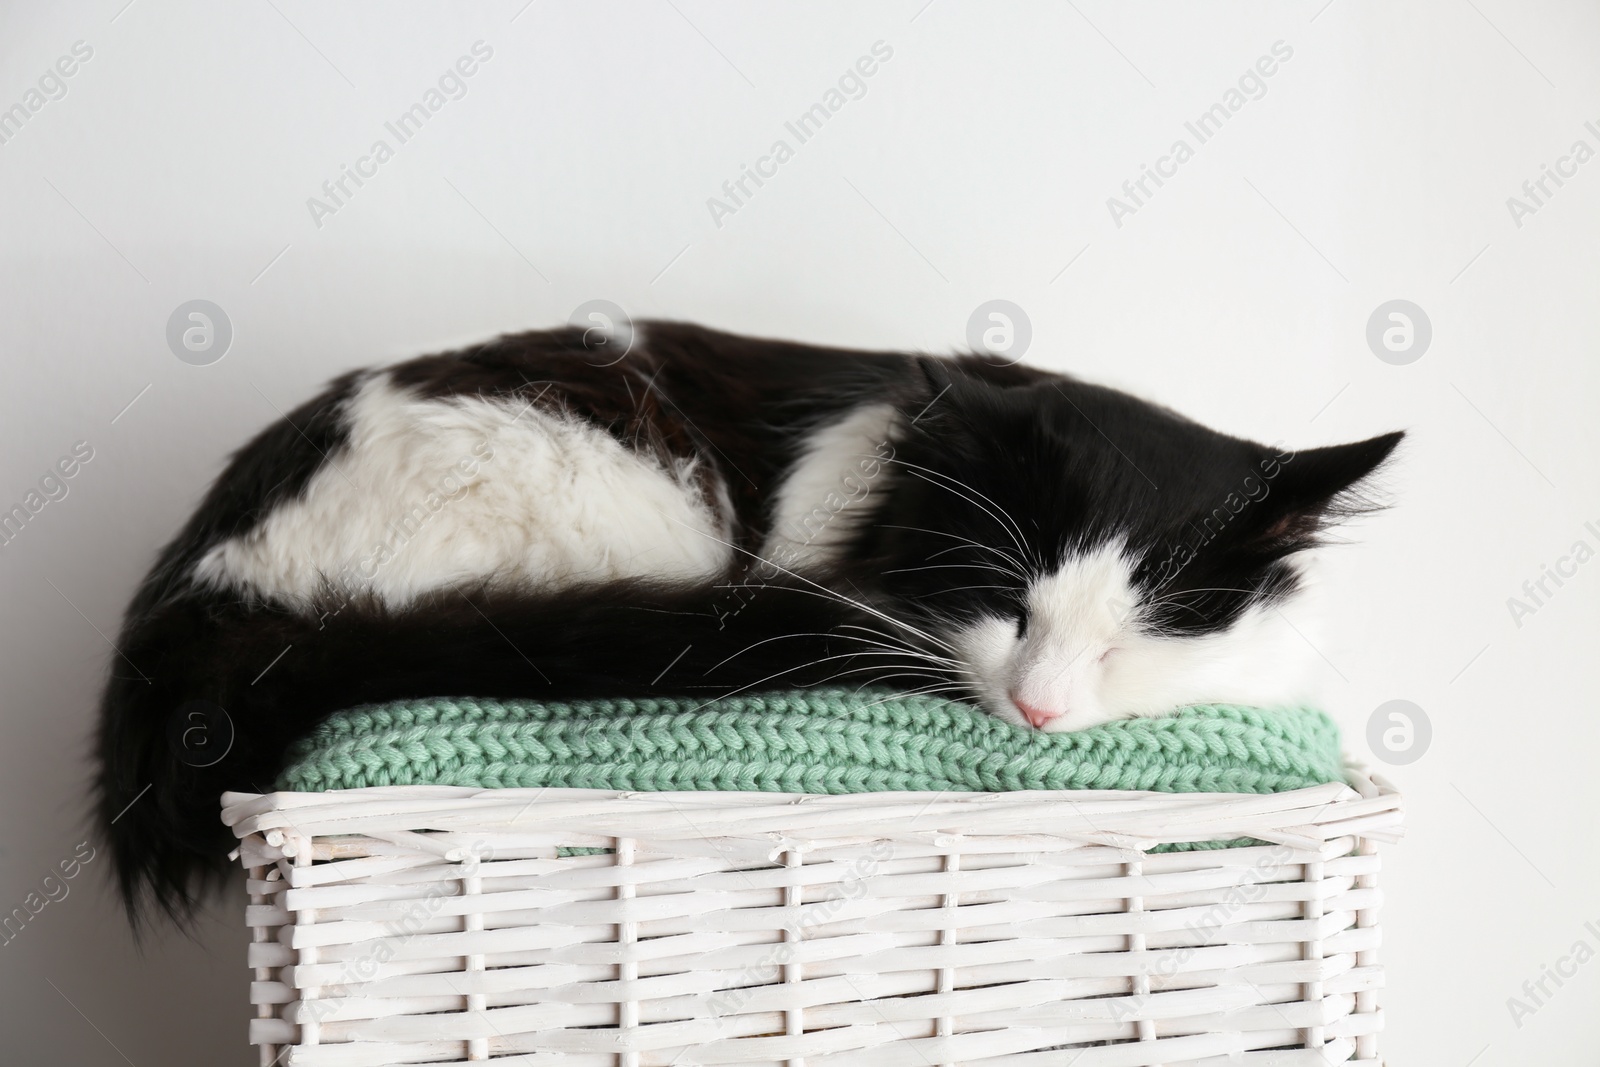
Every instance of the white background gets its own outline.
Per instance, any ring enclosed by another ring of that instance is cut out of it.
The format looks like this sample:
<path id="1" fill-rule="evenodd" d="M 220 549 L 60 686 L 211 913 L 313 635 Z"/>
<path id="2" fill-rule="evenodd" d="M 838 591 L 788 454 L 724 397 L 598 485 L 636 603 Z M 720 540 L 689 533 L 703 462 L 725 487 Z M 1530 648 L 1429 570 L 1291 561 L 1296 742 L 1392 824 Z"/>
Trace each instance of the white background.
<path id="1" fill-rule="evenodd" d="M 1594 1064 L 1600 963 L 1588 963 L 1519 1027 L 1506 1003 L 1600 921 L 1596 767 L 1600 562 L 1589 562 L 1519 627 L 1506 601 L 1581 538 L 1599 549 L 1595 343 L 1600 161 L 1587 164 L 1518 227 L 1505 201 L 1600 123 L 1600 13 L 1592 4 L 1471 2 L 1185 4 L 895 2 L 789 5 L 653 0 L 613 4 L 346 5 L 105 0 L 88 4 L 7 4 L 0 27 L 0 108 L 11 106 L 80 39 L 94 54 L 0 151 L 0 503 L 9 508 L 79 440 L 95 457 L 0 555 L 0 911 L 9 911 L 84 839 L 88 736 L 122 605 L 230 451 L 341 370 L 561 321 L 585 299 L 747 332 L 848 345 L 954 350 L 981 301 L 1008 298 L 1032 318 L 1031 362 L 1132 389 L 1225 430 L 1300 448 L 1406 427 L 1412 434 L 1387 486 L 1396 505 L 1332 554 L 1325 639 L 1329 700 L 1355 757 L 1371 761 L 1365 724 L 1383 701 L 1414 700 L 1432 721 L 1432 746 L 1413 764 L 1388 770 L 1410 797 L 1409 839 L 1386 852 L 1387 1060 L 1410 1067 Z M 0 953 L 0 1058 L 13 1063 L 245 1065 L 247 1007 L 241 896 L 218 905 L 192 941 L 159 929 L 137 950 L 104 884 L 104 852 Z M 765 187 L 718 227 L 705 204 L 880 39 L 894 56 Z M 306 203 L 480 39 L 494 57 L 336 214 L 315 225 Z M 1280 39 L 1294 55 L 1137 213 L 1114 224 L 1106 200 L 1156 158 Z M 210 367 L 180 363 L 164 341 L 167 316 L 195 297 L 222 305 L 236 333 L 230 352 Z M 1432 346 L 1404 367 L 1379 361 L 1364 338 L 1372 310 L 1395 297 L 1417 302 L 1432 320 Z"/>

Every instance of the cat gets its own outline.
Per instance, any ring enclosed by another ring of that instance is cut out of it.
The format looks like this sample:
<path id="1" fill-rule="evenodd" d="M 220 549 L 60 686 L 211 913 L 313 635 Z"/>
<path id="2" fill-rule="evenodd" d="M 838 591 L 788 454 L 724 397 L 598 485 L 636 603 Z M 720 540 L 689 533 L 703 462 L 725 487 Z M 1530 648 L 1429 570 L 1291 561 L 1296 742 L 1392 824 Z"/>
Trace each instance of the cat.
<path id="1" fill-rule="evenodd" d="M 1271 706 L 1302 699 L 1312 649 L 1279 608 L 1303 592 L 1305 560 L 1329 527 L 1372 506 L 1365 487 L 1403 435 L 1293 452 L 1214 432 L 1163 407 L 1072 377 L 986 358 L 852 351 L 736 336 L 684 323 L 654 322 L 606 335 L 569 328 L 504 336 L 475 348 L 347 374 L 242 447 L 156 563 L 129 606 L 102 706 L 97 814 L 111 846 L 123 898 L 137 923 L 148 900 L 180 919 L 189 913 L 231 846 L 217 815 L 223 790 L 270 791 L 290 746 L 333 710 L 426 695 L 552 699 L 663 694 L 705 696 L 813 685 L 883 686 L 968 700 L 1017 728 L 1059 732 L 1209 701 Z"/>

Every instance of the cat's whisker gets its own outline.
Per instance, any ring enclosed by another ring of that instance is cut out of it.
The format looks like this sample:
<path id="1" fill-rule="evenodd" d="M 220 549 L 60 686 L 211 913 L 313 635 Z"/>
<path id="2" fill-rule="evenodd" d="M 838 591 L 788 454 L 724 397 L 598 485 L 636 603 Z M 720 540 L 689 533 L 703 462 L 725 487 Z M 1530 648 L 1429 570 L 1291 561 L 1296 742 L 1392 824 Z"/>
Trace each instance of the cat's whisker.
<path id="1" fill-rule="evenodd" d="M 890 687 L 893 691 L 882 700 L 870 702 L 862 707 L 875 707 L 895 700 L 921 696 L 932 696 L 944 692 L 956 691 L 962 687 L 946 685 L 929 687 L 920 687 L 906 690 Z M 858 694 L 863 690 L 883 684 L 881 679 L 870 679 L 855 687 L 854 692 Z"/>
<path id="2" fill-rule="evenodd" d="M 891 635 L 873 628 L 857 624 L 842 624 L 837 629 L 841 630 L 852 629 L 861 631 L 882 639 L 879 647 L 892 648 L 910 654 L 960 667 L 963 663 L 956 659 L 923 650 L 917 650 L 896 642 Z"/>
<path id="3" fill-rule="evenodd" d="M 955 655 L 959 655 L 959 650 L 949 643 L 912 625 L 855 600 L 843 594 L 797 575 L 795 575 L 816 589 L 806 589 L 794 587 L 786 587 L 791 592 L 819 597 L 825 599 L 833 599 L 858 608 L 875 617 L 895 625 L 924 640 Z"/>
<path id="4" fill-rule="evenodd" d="M 929 593 L 916 595 L 909 598 L 915 600 L 924 600 L 932 597 L 949 593 L 977 590 L 1010 590 L 1014 587 L 1002 585 L 986 584 L 982 585 L 973 585 L 940 589 Z"/>
<path id="5" fill-rule="evenodd" d="M 1206 588 L 1179 590 L 1175 591 L 1149 601 L 1151 605 L 1160 604 L 1181 597 L 1213 592 L 1229 592 L 1250 595 L 1255 591 L 1249 589 L 1230 587 L 1210 587 Z"/>
<path id="6" fill-rule="evenodd" d="M 739 687 L 716 695 L 688 710 L 692 712 L 700 710 L 719 700 L 726 699 L 759 688 L 784 676 L 809 667 L 812 663 L 800 662 Z M 815 684 L 825 684 L 848 673 L 858 673 L 859 671 L 838 672 Z M 881 666 L 860 669 L 881 669 Z"/>
<path id="7" fill-rule="evenodd" d="M 812 666 L 823 663 L 867 657 L 902 658 L 899 653 L 892 651 L 857 651 L 845 653 L 838 653 L 808 662 Z M 938 665 L 917 666 L 916 671 L 925 672 L 920 674 L 912 671 L 906 672 L 918 677 L 926 677 L 928 673 L 955 674 L 953 669 Z M 880 669 L 884 667 L 899 665 L 894 663 L 867 664 L 860 669 Z"/>
<path id="8" fill-rule="evenodd" d="M 921 653 L 911 650 L 870 641 L 865 638 L 836 633 L 810 632 L 796 632 L 777 635 L 754 642 L 735 652 L 708 668 L 705 673 L 709 674 L 736 658 L 758 647 L 777 641 L 799 638 L 818 637 L 826 639 L 835 638 L 860 642 L 882 648 L 886 651 L 871 652 L 859 651 L 842 655 L 899 655 L 927 659 L 934 662 L 950 662 L 941 657 L 936 658 L 929 654 Z"/>
<path id="9" fill-rule="evenodd" d="M 908 690 L 897 690 L 889 696 L 881 700 L 869 703 L 864 707 L 873 707 L 898 699 L 909 697 L 934 695 L 945 692 L 959 692 L 964 690 L 971 691 L 974 687 L 963 682 L 953 684 L 939 684 L 915 688 Z M 874 684 L 871 680 L 862 684 L 855 690 L 858 692 Z"/>
<path id="10" fill-rule="evenodd" d="M 967 544 L 978 545 L 979 549 L 988 549 L 1001 553 L 1003 549 L 995 549 L 994 545 L 988 545 L 948 530 L 931 530 L 926 526 L 904 526 L 893 523 L 876 523 L 883 530 L 908 530 L 912 533 L 924 533 L 932 537 L 952 537 Z"/>
<path id="11" fill-rule="evenodd" d="M 874 665 L 837 672 L 829 676 L 828 681 L 867 671 L 877 671 L 882 670 L 882 665 Z M 881 683 L 884 679 L 896 677 L 924 677 L 913 672 L 899 672 L 878 675 L 873 679 L 863 684 L 863 687 Z"/>
<path id="12" fill-rule="evenodd" d="M 958 479 L 935 470 L 912 463 L 898 457 L 890 457 L 889 462 L 896 462 L 912 471 L 924 472 L 917 476 L 931 484 L 945 489 L 966 500 L 987 513 L 1004 527 L 1020 552 L 1025 556 L 1029 554 L 1021 528 L 1001 506 L 991 498 Z M 987 507 L 963 493 L 962 488 L 987 502 Z M 944 481 L 934 481 L 923 475 L 931 475 Z"/>
<path id="13" fill-rule="evenodd" d="M 978 502 L 956 488 L 944 483 L 936 481 L 913 470 L 912 475 L 938 488 L 942 488 L 967 501 L 996 520 L 1019 551 L 1026 555 L 1028 551 L 1021 533 L 1009 516 L 1000 513 Z"/>
<path id="14" fill-rule="evenodd" d="M 1029 580 L 1020 571 L 993 561 L 980 560 L 975 563 L 927 563 L 921 566 L 903 566 L 892 571 L 882 571 L 886 574 L 913 574 L 919 571 L 936 571 L 936 569 L 979 568 L 1009 577 L 1014 577 L 1019 584 L 1026 585 Z M 943 554 L 935 551 L 930 559 Z M 966 545 L 954 545 L 960 550 Z"/>
<path id="15" fill-rule="evenodd" d="M 961 543 L 932 553 L 930 558 L 960 550 L 965 547 L 975 548 L 1002 556 L 1006 561 L 1020 567 L 1023 561 L 1004 549 L 997 546 L 983 544 L 968 538 L 963 538 L 953 534 L 945 534 L 956 539 Z M 924 531 L 931 534 L 937 531 Z"/>
<path id="16" fill-rule="evenodd" d="M 927 656 L 937 656 L 947 662 L 961 662 L 948 656 L 938 656 L 938 653 L 931 653 L 926 649 L 915 649 L 903 643 L 892 633 L 887 633 L 859 622 L 843 622 L 836 628 L 842 630 L 859 630 L 886 641 L 886 646 L 891 646 L 909 651 L 919 651 Z"/>
<path id="17" fill-rule="evenodd" d="M 898 655 L 894 652 L 878 651 L 856 651 L 858 652 L 838 653 L 809 661 L 810 666 L 840 660 L 845 660 L 868 656 L 892 657 Z M 870 664 L 859 669 L 880 669 L 885 664 L 870 665 Z M 918 669 L 926 671 L 938 670 L 950 673 L 942 668 L 923 667 Z"/>
<path id="18" fill-rule="evenodd" d="M 944 549 L 932 556 L 936 556 L 968 546 L 997 554 L 1020 570 L 1024 567 L 1020 559 L 1003 549 L 996 546 L 984 544 L 948 531 L 941 531 L 920 527 L 882 523 L 877 524 L 878 528 L 899 530 L 949 538 L 962 542 L 963 544 Z"/>
<path id="19" fill-rule="evenodd" d="M 966 564 L 933 564 L 884 570 L 881 574 L 892 574 L 915 573 L 925 571 L 945 569 L 978 569 L 1005 574 L 1012 574 L 1007 570 L 990 564 L 978 563 L 970 563 Z"/>
<path id="20" fill-rule="evenodd" d="M 758 561 L 766 563 L 782 573 L 811 586 L 811 590 L 789 587 L 790 591 L 835 599 L 902 629 L 925 641 L 938 646 L 954 654 L 959 654 L 959 650 L 949 643 L 877 608 L 848 596 L 767 559 L 760 555 L 700 531 L 694 531 L 745 554 Z"/>
<path id="21" fill-rule="evenodd" d="M 1208 589 L 1182 590 L 1148 601 L 1142 607 L 1144 614 L 1162 610 L 1181 610 L 1189 612 L 1199 619 L 1204 620 L 1208 615 L 1202 608 L 1205 602 L 1204 594 L 1213 593 L 1238 593 L 1248 596 L 1253 594 L 1252 590 L 1219 587 Z M 1185 603 L 1184 600 L 1192 597 L 1197 598 L 1197 603 Z M 1177 636 L 1176 631 L 1170 636 Z"/>
<path id="22" fill-rule="evenodd" d="M 899 457 L 890 457 L 890 462 L 896 462 L 909 469 L 916 470 L 941 479 L 975 495 L 994 508 L 1000 517 L 1010 524 L 1018 535 L 1022 535 L 1021 529 L 1002 506 L 992 498 L 960 479 L 941 471 L 911 463 Z"/>
<path id="23" fill-rule="evenodd" d="M 1015 567 L 1005 565 L 1001 563 L 981 561 L 970 565 L 987 567 L 996 571 L 1014 577 L 1025 584 L 1030 579 Z M 926 558 L 931 560 L 952 552 L 968 550 L 969 546 L 964 544 L 950 547 L 931 554 Z M 1002 560 L 1010 558 L 1001 552 Z M 982 548 L 987 546 L 976 546 Z"/>
<path id="24" fill-rule="evenodd" d="M 762 555 L 673 518 L 674 523 L 737 552 L 745 555 L 799 581 L 803 582 L 824 594 L 830 596 L 894 625 L 899 626 L 927 641 L 940 645 L 953 653 L 958 652 L 953 646 L 921 630 L 878 609 L 849 597 L 766 558 Z"/>

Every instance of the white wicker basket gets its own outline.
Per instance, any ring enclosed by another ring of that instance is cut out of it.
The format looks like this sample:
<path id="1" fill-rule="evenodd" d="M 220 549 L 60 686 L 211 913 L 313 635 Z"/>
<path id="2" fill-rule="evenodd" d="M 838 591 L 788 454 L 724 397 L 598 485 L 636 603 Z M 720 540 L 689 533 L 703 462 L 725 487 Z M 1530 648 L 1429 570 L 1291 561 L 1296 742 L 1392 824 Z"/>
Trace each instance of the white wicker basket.
<path id="1" fill-rule="evenodd" d="M 1077 1067 L 1378 1065 L 1375 1034 L 1381 1027 L 1376 843 L 1398 837 L 1401 798 L 1385 781 L 1354 772 L 1349 782 L 1268 795 L 1072 791 L 816 796 L 764 793 L 629 793 L 570 789 L 485 791 L 435 786 L 223 797 L 249 875 L 253 1024 L 262 1064 L 334 1066 L 483 1062 L 510 1065 L 794 1064 L 880 1067 L 967 1064 Z M 1245 838 L 1269 845 L 1150 853 L 1154 845 Z"/>

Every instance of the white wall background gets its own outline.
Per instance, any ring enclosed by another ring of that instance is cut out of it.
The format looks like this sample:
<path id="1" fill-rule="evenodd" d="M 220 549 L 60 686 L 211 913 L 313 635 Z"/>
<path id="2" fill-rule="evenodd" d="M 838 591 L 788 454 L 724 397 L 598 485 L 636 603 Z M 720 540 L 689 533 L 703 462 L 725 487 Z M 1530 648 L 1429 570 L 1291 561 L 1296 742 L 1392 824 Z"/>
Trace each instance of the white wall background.
<path id="1" fill-rule="evenodd" d="M 1390 482 L 1397 504 L 1333 556 L 1326 641 L 1330 703 L 1363 760 L 1369 715 L 1386 700 L 1414 700 L 1433 724 L 1428 751 L 1391 774 L 1410 795 L 1410 839 L 1387 854 L 1388 1061 L 1418 1067 L 1594 1064 L 1600 963 L 1586 963 L 1532 1015 L 1515 1019 L 1506 1002 L 1583 940 L 1600 949 L 1596 777 L 1600 562 L 1588 562 L 1518 627 L 1506 601 L 1580 539 L 1600 549 L 1596 355 L 1600 161 L 1583 167 L 1518 226 L 1506 201 L 1581 140 L 1600 150 L 1600 8 L 1582 3 L 1457 0 L 1160 5 L 961 2 L 766 4 L 673 0 L 581 4 L 512 0 L 466 6 L 116 0 L 51 5 L 17 2 L 0 7 L 0 108 L 12 106 L 79 40 L 94 52 L 0 149 L 0 505 L 19 503 L 57 459 L 87 440 L 95 456 L 0 554 L 0 910 L 10 910 L 83 841 L 87 737 L 120 611 L 144 570 L 232 449 L 339 370 L 561 321 L 585 299 L 752 332 L 851 345 L 954 349 L 981 301 L 1014 300 L 1032 319 L 1031 361 L 1137 390 L 1225 430 L 1307 447 L 1405 426 L 1414 433 Z M 220 904 L 192 941 L 161 930 L 136 949 L 104 885 L 104 853 L 0 953 L 0 1059 L 16 1063 L 247 1064 L 241 901 Z M 334 215 L 315 225 L 306 203 L 480 39 L 493 58 Z M 706 204 L 881 39 L 894 56 L 749 202 L 717 226 Z M 1137 213 L 1114 224 L 1106 200 L 1161 154 L 1279 40 L 1294 55 Z M 181 363 L 163 337 L 172 310 L 198 297 L 222 306 L 236 333 L 227 356 L 209 367 Z M 1408 366 L 1380 362 L 1364 339 L 1369 314 L 1396 297 L 1416 302 L 1432 322 L 1432 345 Z"/>

